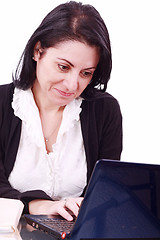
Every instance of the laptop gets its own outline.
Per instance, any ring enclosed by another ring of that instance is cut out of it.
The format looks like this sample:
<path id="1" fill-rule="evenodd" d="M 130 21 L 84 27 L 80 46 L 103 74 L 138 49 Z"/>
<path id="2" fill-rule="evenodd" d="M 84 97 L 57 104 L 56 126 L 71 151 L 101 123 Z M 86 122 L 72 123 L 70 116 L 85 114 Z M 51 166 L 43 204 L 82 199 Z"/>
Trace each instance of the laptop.
<path id="1" fill-rule="evenodd" d="M 84 199 L 81 205 L 78 216 L 75 222 L 68 222 L 60 217 L 33 215 L 26 214 L 25 217 L 27 223 L 38 229 L 48 233 L 57 239 L 63 239 L 67 238 L 72 240 L 89 239 L 144 239 L 160 239 L 160 165 L 152 164 L 134 163 L 103 159 L 98 161 L 95 166 L 85 194 Z M 57 222 L 70 225 L 59 230 Z"/>

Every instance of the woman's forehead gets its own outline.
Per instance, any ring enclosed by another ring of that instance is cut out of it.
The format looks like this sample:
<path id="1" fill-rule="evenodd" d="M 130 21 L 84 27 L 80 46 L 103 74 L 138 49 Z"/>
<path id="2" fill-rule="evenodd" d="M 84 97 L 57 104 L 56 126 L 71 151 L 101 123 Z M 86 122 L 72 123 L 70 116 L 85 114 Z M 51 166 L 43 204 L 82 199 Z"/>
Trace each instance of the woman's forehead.
<path id="1" fill-rule="evenodd" d="M 53 47 L 49 48 L 50 54 L 54 54 L 54 58 L 55 57 L 58 59 L 62 59 L 66 60 L 70 62 L 74 65 L 76 62 L 77 64 L 79 63 L 91 66 L 92 67 L 96 66 L 99 60 L 99 51 L 98 47 L 88 45 L 88 44 L 78 41 L 73 41 L 69 40 L 71 41 L 64 41 L 57 44 Z"/>

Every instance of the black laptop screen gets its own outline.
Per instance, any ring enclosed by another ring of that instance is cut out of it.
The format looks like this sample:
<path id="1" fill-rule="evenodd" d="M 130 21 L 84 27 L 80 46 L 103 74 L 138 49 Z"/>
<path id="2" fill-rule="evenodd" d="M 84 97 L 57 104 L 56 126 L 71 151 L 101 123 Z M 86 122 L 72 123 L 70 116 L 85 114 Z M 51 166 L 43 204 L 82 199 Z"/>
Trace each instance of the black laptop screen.
<path id="1" fill-rule="evenodd" d="M 121 162 L 115 161 L 103 160 L 98 162 L 97 168 L 92 177 L 94 179 L 89 186 L 87 193 L 80 212 L 81 216 L 81 222 L 77 221 L 72 236 L 77 235 L 77 239 L 90 237 L 97 238 L 152 238 L 160 237 L 160 166 L 156 165 L 141 164 Z M 90 214 L 85 215 L 83 208 L 87 210 Z"/>

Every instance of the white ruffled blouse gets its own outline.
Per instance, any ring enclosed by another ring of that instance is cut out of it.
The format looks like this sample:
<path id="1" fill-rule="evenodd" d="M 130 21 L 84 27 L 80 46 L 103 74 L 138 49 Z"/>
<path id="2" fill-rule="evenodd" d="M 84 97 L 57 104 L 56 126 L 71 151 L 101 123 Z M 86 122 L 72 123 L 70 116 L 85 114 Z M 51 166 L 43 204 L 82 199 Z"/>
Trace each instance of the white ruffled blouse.
<path id="1" fill-rule="evenodd" d="M 21 192 L 32 190 L 42 190 L 55 200 L 57 200 L 68 197 L 77 197 L 81 195 L 86 184 L 87 178 L 87 168 L 86 159 L 83 141 L 79 113 L 80 115 L 81 110 L 80 106 L 82 101 L 82 98 L 75 99 L 66 106 L 63 113 L 62 122 L 58 134 L 56 142 L 52 147 L 53 151 L 48 154 L 46 150 L 39 113 L 38 109 L 35 103 L 31 89 L 25 91 L 15 88 L 12 105 L 15 115 L 19 117 L 22 121 L 22 128 L 20 142 L 16 160 L 12 171 L 9 177 L 9 181 L 12 186 L 13 187 Z"/>

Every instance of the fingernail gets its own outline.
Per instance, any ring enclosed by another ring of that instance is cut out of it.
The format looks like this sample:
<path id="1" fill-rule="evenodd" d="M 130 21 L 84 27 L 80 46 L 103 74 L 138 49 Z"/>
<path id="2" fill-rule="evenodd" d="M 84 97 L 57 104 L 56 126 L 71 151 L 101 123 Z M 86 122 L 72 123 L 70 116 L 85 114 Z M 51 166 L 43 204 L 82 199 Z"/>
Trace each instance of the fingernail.
<path id="1" fill-rule="evenodd" d="M 72 215 L 71 217 L 70 215 L 68 218 L 68 221 L 72 221 L 73 219 Z"/>

